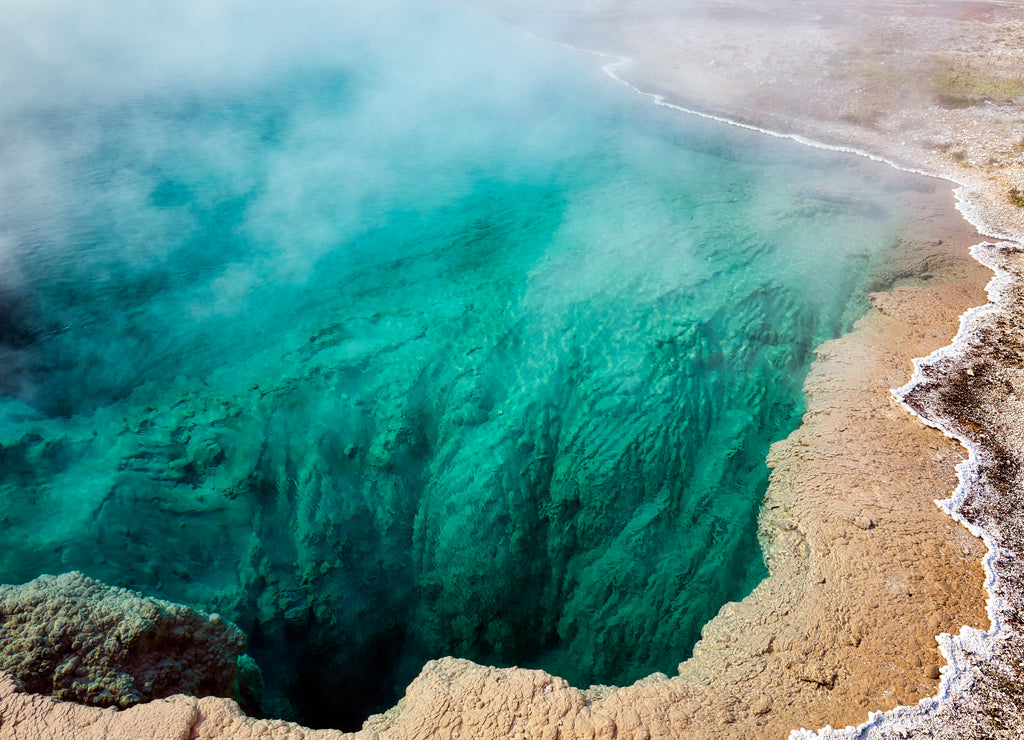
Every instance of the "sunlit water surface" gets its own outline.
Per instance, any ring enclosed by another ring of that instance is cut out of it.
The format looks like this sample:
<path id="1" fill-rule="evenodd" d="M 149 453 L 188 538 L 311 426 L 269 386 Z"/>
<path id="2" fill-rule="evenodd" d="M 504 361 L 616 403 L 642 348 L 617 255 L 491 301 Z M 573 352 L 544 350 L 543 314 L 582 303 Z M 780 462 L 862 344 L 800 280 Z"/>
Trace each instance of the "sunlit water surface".
<path id="1" fill-rule="evenodd" d="M 48 7 L 19 21 L 40 31 L 1 56 L 10 90 L 0 137 L 0 506 L 0 581 L 13 582 L 68 569 L 224 614 L 245 629 L 268 686 L 263 710 L 317 725 L 356 727 L 369 711 L 390 705 L 426 659 L 444 655 L 548 669 L 578 685 L 631 682 L 656 670 L 672 673 L 719 607 L 748 593 L 766 574 L 756 539 L 756 514 L 767 483 L 766 448 L 797 425 L 812 347 L 848 328 L 863 309 L 871 265 L 892 245 L 900 220 L 878 168 L 657 109 L 602 75 L 593 58 L 531 40 L 452 6 L 387 4 L 343 9 L 308 3 L 287 12 L 229 5 L 136 9 L 109 26 L 98 9 L 69 22 Z M 64 39 L 67 58 L 39 46 L 32 38 Z"/>

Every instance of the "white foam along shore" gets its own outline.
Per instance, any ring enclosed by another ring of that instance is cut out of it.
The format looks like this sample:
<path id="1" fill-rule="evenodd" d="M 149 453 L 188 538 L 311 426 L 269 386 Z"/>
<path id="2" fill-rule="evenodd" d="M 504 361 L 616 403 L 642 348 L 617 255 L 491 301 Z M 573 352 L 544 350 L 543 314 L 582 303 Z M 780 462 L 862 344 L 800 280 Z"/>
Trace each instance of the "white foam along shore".
<path id="1" fill-rule="evenodd" d="M 980 469 L 986 456 L 983 448 L 967 439 L 955 434 L 943 418 L 927 418 L 905 403 L 905 398 L 923 379 L 922 368 L 941 360 L 957 360 L 966 354 L 972 336 L 983 321 L 1002 310 L 1001 298 L 1012 283 L 1012 278 L 987 251 L 994 247 L 1021 249 L 1022 241 L 985 223 L 971 201 L 967 185 L 949 172 L 938 173 L 905 166 L 858 148 L 822 143 L 800 135 L 779 132 L 671 103 L 661 94 L 642 91 L 618 73 L 630 64 L 630 60 L 560 42 L 551 42 L 608 60 L 601 68 L 607 75 L 658 105 L 695 116 L 820 149 L 860 156 L 909 173 L 943 179 L 952 183 L 958 211 L 979 233 L 1000 241 L 996 243 L 984 242 L 971 248 L 970 255 L 996 273 L 986 287 L 989 303 L 968 310 L 961 316 L 959 329 L 951 343 L 926 357 L 913 359 L 915 369 L 909 383 L 891 392 L 908 411 L 924 423 L 960 443 L 968 451 L 968 459 L 956 466 L 958 485 L 949 498 L 934 503 L 986 544 L 986 553 L 982 560 L 987 594 L 986 607 L 991 624 L 987 632 L 964 626 L 958 635 L 941 634 L 936 636 L 940 652 L 947 662 L 941 669 L 941 678 L 937 694 L 923 699 L 915 706 L 899 706 L 887 711 L 869 712 L 867 721 L 859 725 L 838 729 L 828 726 L 815 731 L 802 728 L 791 731 L 790 740 L 846 740 L 889 737 L 895 732 L 907 733 L 924 727 L 940 710 L 959 698 L 966 697 L 974 681 L 972 667 L 999 659 L 998 644 L 1009 628 L 1002 616 L 1009 607 L 996 593 L 997 570 L 995 564 L 1003 553 L 993 535 L 962 517 L 960 507 L 968 496 L 983 500 L 998 493 L 987 489 Z"/>

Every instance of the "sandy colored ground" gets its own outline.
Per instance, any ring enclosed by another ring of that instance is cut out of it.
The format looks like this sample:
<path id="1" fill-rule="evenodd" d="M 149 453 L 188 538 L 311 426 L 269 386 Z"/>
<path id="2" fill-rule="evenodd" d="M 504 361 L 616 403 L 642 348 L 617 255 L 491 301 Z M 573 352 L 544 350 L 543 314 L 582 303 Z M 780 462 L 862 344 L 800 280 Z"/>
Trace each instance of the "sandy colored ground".
<path id="1" fill-rule="evenodd" d="M 654 676 L 631 687 L 582 693 L 539 671 L 489 669 L 449 658 L 428 664 L 398 707 L 369 721 L 361 737 L 400 738 L 592 737 L 783 738 L 793 729 L 860 724 L 870 713 L 936 695 L 945 666 L 935 636 L 969 627 L 989 630 L 981 563 L 986 547 L 932 503 L 950 495 L 957 484 L 953 466 L 965 457 L 961 446 L 913 418 L 889 393 L 910 379 L 911 361 L 949 343 L 966 308 L 985 303 L 984 286 L 993 273 L 968 257 L 967 248 L 982 239 L 951 211 L 953 198 L 939 186 L 933 202 L 910 223 L 899 257 L 886 267 L 897 289 L 873 295 L 873 308 L 851 334 L 823 345 L 806 385 L 809 406 L 803 427 L 771 450 L 773 475 L 761 525 L 771 576 L 743 602 L 725 606 L 677 677 Z M 556 14 L 538 0 L 478 0 L 478 4 L 548 38 L 633 59 L 617 73 L 641 90 L 659 93 L 678 105 L 827 143 L 851 146 L 964 183 L 970 211 L 1003 234 L 1024 234 L 1024 210 L 1012 203 L 1009 189 L 1024 185 L 1024 5 L 1015 3 L 929 2 L 669 2 L 665 0 L 575 0 Z M 1016 558 L 1022 538 L 1018 450 L 1024 450 L 1024 369 L 1024 306 L 1019 292 L 1024 266 L 1012 248 L 990 249 L 986 259 L 1016 277 L 964 345 L 970 361 L 941 360 L 925 373 L 929 387 L 910 400 L 924 412 L 957 421 L 960 436 L 986 445 L 977 489 L 997 496 L 969 495 L 962 511 L 989 532 L 998 549 L 992 590 L 1004 599 L 994 612 L 1004 626 L 994 661 L 967 665 L 963 680 L 927 719 L 906 726 L 909 737 L 1020 737 L 1021 733 L 1021 628 L 1016 613 L 1022 575 Z M 0 681 L 0 738 L 63 737 L 341 737 L 340 733 L 308 733 L 288 724 L 246 720 L 222 700 L 173 699 L 140 708 L 168 731 L 117 730 L 108 711 L 70 707 L 17 691 Z M 864 736 L 895 736 L 876 727 Z M 176 725 L 161 714 L 174 709 Z"/>

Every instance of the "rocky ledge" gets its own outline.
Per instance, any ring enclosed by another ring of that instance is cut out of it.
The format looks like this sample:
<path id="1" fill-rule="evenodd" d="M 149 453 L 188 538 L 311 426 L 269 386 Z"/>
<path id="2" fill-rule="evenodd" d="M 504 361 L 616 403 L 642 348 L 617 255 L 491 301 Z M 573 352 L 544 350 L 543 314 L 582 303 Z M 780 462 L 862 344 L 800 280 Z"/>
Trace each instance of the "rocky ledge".
<path id="1" fill-rule="evenodd" d="M 10 674 L 9 686 L 19 685 L 27 691 L 95 707 L 125 708 L 180 693 L 196 696 L 253 696 L 255 665 L 243 652 L 247 638 L 238 627 L 218 616 L 99 583 L 76 571 L 57 576 L 45 575 L 21 586 L 0 585 L 0 669 Z"/>

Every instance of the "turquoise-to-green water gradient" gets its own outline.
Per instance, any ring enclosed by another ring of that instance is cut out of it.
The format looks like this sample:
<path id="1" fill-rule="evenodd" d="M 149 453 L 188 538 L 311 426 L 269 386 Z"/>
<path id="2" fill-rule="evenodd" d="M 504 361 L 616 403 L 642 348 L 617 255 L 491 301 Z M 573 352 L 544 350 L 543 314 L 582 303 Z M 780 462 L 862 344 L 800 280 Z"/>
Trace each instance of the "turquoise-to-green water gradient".
<path id="1" fill-rule="evenodd" d="M 185 3 L 83 8 L 50 1 L 14 13 L 0 56 L 6 99 L 0 106 L 0 582 L 69 570 L 218 612 L 242 625 L 267 683 L 264 711 L 320 726 L 356 727 L 370 711 L 391 705 L 425 660 L 447 654 L 547 669 L 576 683 L 628 683 L 687 658 L 703 624 L 726 602 L 744 597 L 766 574 L 756 539 L 756 514 L 767 484 L 766 454 L 800 420 L 802 381 L 817 344 L 844 331 L 863 310 L 872 264 L 894 243 L 904 182 L 881 168 L 658 109 L 602 75 L 590 57 L 528 39 L 452 4 Z"/>

